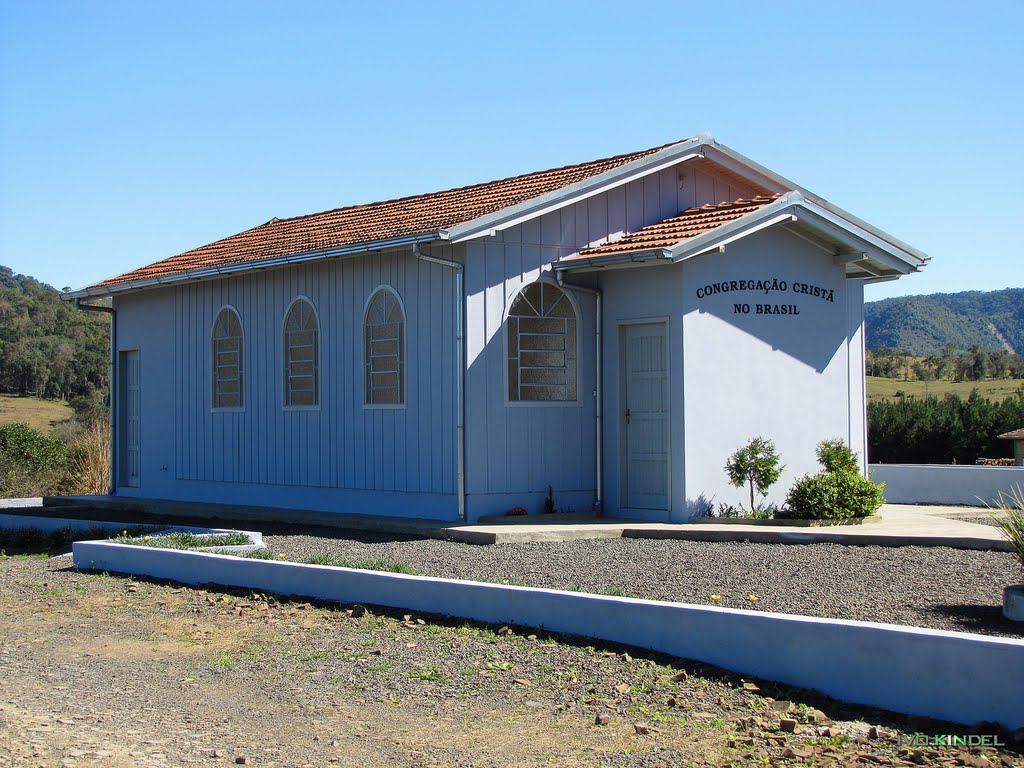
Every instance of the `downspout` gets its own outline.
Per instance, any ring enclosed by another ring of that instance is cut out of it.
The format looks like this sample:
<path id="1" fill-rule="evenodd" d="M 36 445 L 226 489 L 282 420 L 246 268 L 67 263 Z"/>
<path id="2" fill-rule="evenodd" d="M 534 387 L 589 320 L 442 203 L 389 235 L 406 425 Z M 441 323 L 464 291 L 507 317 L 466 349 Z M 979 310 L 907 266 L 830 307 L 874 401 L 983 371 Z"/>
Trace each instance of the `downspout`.
<path id="1" fill-rule="evenodd" d="M 109 408 L 110 448 L 109 463 L 110 471 L 108 493 L 112 496 L 116 495 L 116 416 L 117 412 L 115 395 L 116 389 L 116 373 L 117 335 L 116 310 L 110 307 L 82 303 L 81 299 L 74 299 L 74 305 L 82 310 L 109 314 L 109 333 L 110 349 L 108 371 Z"/>
<path id="2" fill-rule="evenodd" d="M 457 491 L 459 516 L 463 523 L 466 519 L 465 443 L 464 416 L 464 396 L 465 376 L 464 355 L 464 324 L 463 311 L 465 298 L 464 293 L 464 265 L 456 261 L 432 256 L 420 251 L 418 243 L 414 243 L 411 250 L 417 259 L 449 268 L 455 270 L 455 295 L 456 302 L 455 313 L 456 335 L 456 429 L 457 459 Z"/>
<path id="3" fill-rule="evenodd" d="M 566 287 L 572 290 L 590 294 L 595 297 L 596 346 L 595 361 L 595 387 L 594 391 L 595 401 L 596 471 L 594 511 L 597 516 L 603 516 L 603 417 L 602 363 L 603 293 L 599 290 L 564 282 L 564 270 L 555 270 L 556 278 L 560 287 Z"/>

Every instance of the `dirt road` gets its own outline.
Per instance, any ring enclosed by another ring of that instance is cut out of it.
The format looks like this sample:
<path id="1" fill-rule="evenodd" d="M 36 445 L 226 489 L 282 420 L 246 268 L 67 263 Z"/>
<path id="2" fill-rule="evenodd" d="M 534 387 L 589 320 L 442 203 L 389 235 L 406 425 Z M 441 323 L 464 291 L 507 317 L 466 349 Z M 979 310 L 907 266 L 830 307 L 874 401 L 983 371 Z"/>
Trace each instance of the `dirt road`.
<path id="1" fill-rule="evenodd" d="M 913 752 L 897 744 L 897 731 L 949 732 L 949 724 L 915 721 L 817 698 L 812 694 L 741 679 L 715 669 L 624 649 L 440 619 L 308 603 L 240 592 L 211 591 L 74 571 L 68 558 L 0 557 L 0 768 L 217 765 L 292 766 L 495 766 L 580 766 L 901 765 L 932 764 L 1022 765 L 1013 748 L 968 752 L 947 748 Z M 779 730 L 782 717 L 794 720 L 795 734 Z"/>

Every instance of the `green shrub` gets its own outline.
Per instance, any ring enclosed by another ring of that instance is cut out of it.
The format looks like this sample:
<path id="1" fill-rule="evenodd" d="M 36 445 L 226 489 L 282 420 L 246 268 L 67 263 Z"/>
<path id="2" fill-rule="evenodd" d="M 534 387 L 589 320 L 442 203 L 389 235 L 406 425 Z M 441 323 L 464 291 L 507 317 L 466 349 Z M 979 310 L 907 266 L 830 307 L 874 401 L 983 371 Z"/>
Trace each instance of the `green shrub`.
<path id="1" fill-rule="evenodd" d="M 846 473 L 859 474 L 860 467 L 857 455 L 840 437 L 820 442 L 817 447 L 817 457 L 827 473 Z"/>
<path id="2" fill-rule="evenodd" d="M 779 517 L 798 519 L 831 519 L 840 520 L 866 516 L 875 512 L 884 502 L 883 492 L 884 484 L 876 484 L 860 474 L 858 456 L 840 438 L 820 442 L 817 447 L 817 456 L 824 469 L 816 475 L 806 475 L 798 479 L 787 495 L 785 508 L 780 512 Z"/>
<path id="3" fill-rule="evenodd" d="M 62 492 L 67 461 L 67 448 L 62 440 L 46 436 L 23 423 L 12 423 L 0 427 L 0 497 L 26 497 L 47 495 Z"/>
<path id="4" fill-rule="evenodd" d="M 839 520 L 866 516 L 875 512 L 884 502 L 883 492 L 884 484 L 876 484 L 858 474 L 838 472 L 823 472 L 816 475 L 807 475 L 797 480 L 787 495 L 786 506 L 779 516 L 797 519 L 834 519 Z"/>
<path id="5" fill-rule="evenodd" d="M 59 439 L 48 437 L 23 423 L 18 422 L 0 426 L 0 451 L 9 470 L 34 472 L 61 470 L 66 463 L 67 451 L 65 444 Z"/>
<path id="6" fill-rule="evenodd" d="M 733 453 L 725 465 L 725 470 L 732 485 L 738 488 L 749 485 L 750 512 L 754 513 L 758 509 L 755 504 L 755 490 L 763 496 L 771 485 L 776 482 L 786 467 L 780 463 L 780 457 L 772 441 L 760 437 L 756 437 Z"/>

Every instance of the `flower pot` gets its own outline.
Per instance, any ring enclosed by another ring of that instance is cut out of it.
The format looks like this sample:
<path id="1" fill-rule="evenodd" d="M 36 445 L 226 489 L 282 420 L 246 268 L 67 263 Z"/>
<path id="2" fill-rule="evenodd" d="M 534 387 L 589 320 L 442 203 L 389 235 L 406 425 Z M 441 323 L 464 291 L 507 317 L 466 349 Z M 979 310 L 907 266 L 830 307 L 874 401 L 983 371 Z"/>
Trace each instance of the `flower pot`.
<path id="1" fill-rule="evenodd" d="M 1003 597 L 1003 616 L 1012 621 L 1024 622 L 1024 585 L 1009 586 L 1004 588 Z"/>

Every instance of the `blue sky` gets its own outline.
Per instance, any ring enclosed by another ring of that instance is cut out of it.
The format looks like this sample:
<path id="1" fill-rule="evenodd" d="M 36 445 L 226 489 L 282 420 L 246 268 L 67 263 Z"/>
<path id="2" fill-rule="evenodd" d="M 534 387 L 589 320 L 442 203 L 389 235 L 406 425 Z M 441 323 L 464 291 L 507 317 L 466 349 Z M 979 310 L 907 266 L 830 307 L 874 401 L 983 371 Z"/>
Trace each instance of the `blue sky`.
<path id="1" fill-rule="evenodd" d="M 78 287 L 280 217 L 440 189 L 636 150 L 709 130 L 724 143 L 934 256 L 925 274 L 868 288 L 868 297 L 1024 286 L 1024 248 L 1019 237 L 1024 78 L 1020 60 L 1024 3 L 874 2 L 630 2 L 445 3 L 239 2 L 64 2 L 0 0 L 0 263 L 56 286 Z"/>

